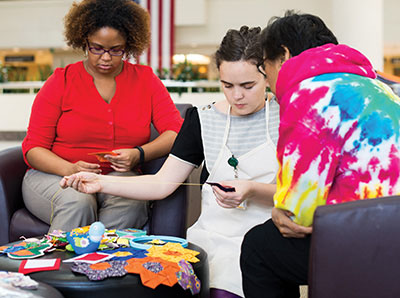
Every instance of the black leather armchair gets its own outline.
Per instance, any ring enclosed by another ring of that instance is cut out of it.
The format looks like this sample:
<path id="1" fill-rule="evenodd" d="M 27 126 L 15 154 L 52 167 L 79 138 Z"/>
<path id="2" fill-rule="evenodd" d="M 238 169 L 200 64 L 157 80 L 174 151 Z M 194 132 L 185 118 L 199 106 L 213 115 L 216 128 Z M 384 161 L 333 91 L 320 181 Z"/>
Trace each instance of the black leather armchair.
<path id="1" fill-rule="evenodd" d="M 30 237 L 35 236 L 42 235 L 48 232 L 49 226 L 33 215 L 26 209 L 23 202 L 21 188 L 22 180 L 27 169 L 27 167 L 23 160 L 21 147 L 17 146 L 4 150 L 0 152 L 0 245 L 8 243 L 19 239 L 20 236 Z M 182 184 L 175 192 L 165 199 L 152 202 L 149 220 L 145 228 L 149 234 L 156 235 L 168 235 L 182 237 L 186 237 L 187 199 L 187 187 Z M 157 172 L 164 162 L 166 157 L 153 160 L 145 163 L 142 170 L 144 174 L 153 174 Z M 192 106 L 191 104 L 175 104 L 183 117 L 185 116 L 186 110 Z M 152 128 L 152 140 L 157 136 L 156 131 Z"/>
<path id="2" fill-rule="evenodd" d="M 400 221 L 400 196 L 364 200 L 341 204 L 317 207 L 314 217 L 313 230 L 311 244 L 309 274 L 309 297 L 325 298 L 344 297 L 383 298 L 400 297 L 400 285 L 395 281 L 400 271 L 400 235 L 399 231 Z"/>

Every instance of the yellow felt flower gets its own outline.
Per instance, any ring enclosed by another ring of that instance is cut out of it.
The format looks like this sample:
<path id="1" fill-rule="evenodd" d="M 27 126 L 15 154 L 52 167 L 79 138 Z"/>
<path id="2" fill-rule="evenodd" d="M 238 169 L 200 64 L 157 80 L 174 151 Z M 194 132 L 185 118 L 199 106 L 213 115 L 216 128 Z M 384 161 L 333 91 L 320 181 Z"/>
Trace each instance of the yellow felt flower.
<path id="1" fill-rule="evenodd" d="M 146 251 L 148 251 L 147 256 L 152 257 L 158 257 L 165 260 L 176 263 L 183 259 L 189 262 L 195 263 L 200 261 L 196 256 L 200 253 L 190 249 L 183 248 L 181 244 L 177 243 L 168 242 L 168 243 L 162 246 L 153 246 Z"/>

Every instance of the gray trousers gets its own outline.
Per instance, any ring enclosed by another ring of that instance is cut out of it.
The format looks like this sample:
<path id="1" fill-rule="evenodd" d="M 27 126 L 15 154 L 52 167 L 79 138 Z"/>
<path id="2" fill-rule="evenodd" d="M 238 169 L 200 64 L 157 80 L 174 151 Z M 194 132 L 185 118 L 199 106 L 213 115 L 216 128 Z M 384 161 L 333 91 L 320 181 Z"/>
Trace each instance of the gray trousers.
<path id="1" fill-rule="evenodd" d="M 50 225 L 49 232 L 58 229 L 68 231 L 78 227 L 89 225 L 96 221 L 101 221 L 107 229 L 142 228 L 147 221 L 150 202 L 123 198 L 102 193 L 92 194 L 85 194 L 77 191 L 72 188 L 61 189 L 59 185 L 61 178 L 60 176 L 46 173 L 36 170 L 30 168 L 24 176 L 22 187 L 22 192 L 25 205 L 30 212 L 43 221 Z M 138 173 L 130 172 L 121 173 L 117 172 L 113 172 L 108 175 L 121 176 L 134 176 Z"/>

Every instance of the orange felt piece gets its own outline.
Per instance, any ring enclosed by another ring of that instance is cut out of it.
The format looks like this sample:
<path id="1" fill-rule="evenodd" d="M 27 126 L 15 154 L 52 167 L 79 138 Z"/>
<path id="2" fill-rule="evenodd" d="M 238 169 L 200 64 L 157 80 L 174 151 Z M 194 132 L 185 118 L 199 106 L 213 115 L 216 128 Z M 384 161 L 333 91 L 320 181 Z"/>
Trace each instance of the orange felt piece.
<path id="1" fill-rule="evenodd" d="M 163 284 L 171 287 L 177 283 L 177 279 L 176 272 L 180 271 L 179 266 L 175 263 L 169 262 L 164 260 L 160 258 L 147 257 L 140 259 L 133 258 L 126 261 L 129 264 L 123 268 L 129 273 L 134 273 L 139 274 L 141 278 L 142 284 L 153 289 L 157 287 L 158 285 Z"/>
<path id="2" fill-rule="evenodd" d="M 28 250 L 26 250 L 24 249 L 19 251 L 13 252 L 13 255 L 22 256 L 31 256 L 35 255 L 35 254 Z"/>
<path id="3" fill-rule="evenodd" d="M 105 262 L 100 262 L 102 263 L 91 264 L 89 267 L 94 270 L 105 270 L 111 267 L 111 265 L 109 263 Z"/>
<path id="4" fill-rule="evenodd" d="M 88 155 L 95 155 L 97 159 L 101 162 L 108 162 L 110 161 L 103 157 L 106 155 L 108 155 L 117 156 L 118 154 L 114 152 L 110 151 L 106 151 L 102 152 L 96 152 L 88 153 Z"/>

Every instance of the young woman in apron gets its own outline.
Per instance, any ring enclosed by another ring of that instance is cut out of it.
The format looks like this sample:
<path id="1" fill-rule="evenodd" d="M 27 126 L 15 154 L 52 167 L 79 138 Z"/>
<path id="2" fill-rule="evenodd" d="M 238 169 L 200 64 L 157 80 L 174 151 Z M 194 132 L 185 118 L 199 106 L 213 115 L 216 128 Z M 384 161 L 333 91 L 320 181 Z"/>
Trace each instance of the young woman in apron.
<path id="1" fill-rule="evenodd" d="M 239 30 L 229 30 L 216 53 L 216 62 L 226 100 L 200 108 L 192 108 L 187 113 L 181 130 L 176 140 L 170 155 L 158 173 L 154 175 L 124 178 L 109 178 L 89 173 L 81 173 L 66 177 L 61 182 L 62 187 L 71 186 L 80 191 L 88 193 L 99 191 L 137 199 L 148 200 L 163 199 L 175 190 L 180 183 L 184 182 L 195 167 L 203 166 L 201 182 L 218 182 L 223 185 L 236 188 L 234 192 L 225 191 L 217 187 L 205 183 L 202 188 L 202 208 L 200 217 L 188 231 L 188 240 L 200 246 L 206 250 L 209 260 L 211 297 L 243 297 L 242 284 L 239 264 L 240 248 L 244 235 L 248 230 L 270 218 L 270 213 L 273 205 L 272 198 L 276 188 L 275 181 L 278 165 L 276 158 L 276 143 L 278 135 L 279 117 L 279 107 L 275 100 L 264 98 L 267 85 L 265 75 L 257 70 L 262 61 L 262 56 L 259 50 L 259 38 L 260 28 L 249 28 L 244 26 Z"/>

